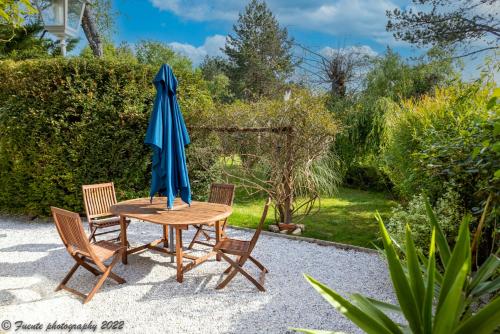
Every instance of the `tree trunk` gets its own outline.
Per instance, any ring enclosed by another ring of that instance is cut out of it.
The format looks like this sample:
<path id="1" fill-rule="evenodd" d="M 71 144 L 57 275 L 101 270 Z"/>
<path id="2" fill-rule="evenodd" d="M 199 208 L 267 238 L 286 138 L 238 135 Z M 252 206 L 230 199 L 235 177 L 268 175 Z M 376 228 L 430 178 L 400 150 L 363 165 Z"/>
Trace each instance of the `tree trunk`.
<path id="1" fill-rule="evenodd" d="M 94 19 L 90 5 L 86 4 L 83 15 L 81 24 L 84 32 L 86 36 L 90 47 L 93 53 L 97 57 L 103 57 L 103 48 L 101 39 L 95 23 Z"/>
<path id="2" fill-rule="evenodd" d="M 286 156 L 284 178 L 284 189 L 285 195 L 284 212 L 283 223 L 288 224 L 292 224 L 292 206 L 293 200 L 292 177 L 293 166 L 292 145 L 292 134 L 289 130 L 286 135 Z"/>

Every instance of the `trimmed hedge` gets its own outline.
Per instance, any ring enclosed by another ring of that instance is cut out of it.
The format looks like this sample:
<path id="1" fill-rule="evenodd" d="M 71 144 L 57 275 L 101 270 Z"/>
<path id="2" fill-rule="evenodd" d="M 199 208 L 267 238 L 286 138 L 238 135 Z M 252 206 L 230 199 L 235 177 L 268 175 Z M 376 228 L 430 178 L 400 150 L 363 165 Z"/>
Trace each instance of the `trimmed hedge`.
<path id="1" fill-rule="evenodd" d="M 150 150 L 143 142 L 153 103 L 155 91 L 152 81 L 157 69 L 149 66 L 114 61 L 76 58 L 70 59 L 54 59 L 16 62 L 8 61 L 0 62 L 0 210 L 35 215 L 48 214 L 51 205 L 82 212 L 81 185 L 109 181 L 114 181 L 119 199 L 141 196 L 147 196 L 150 182 Z M 183 113 L 188 123 L 200 118 L 212 108 L 212 102 L 205 83 L 198 72 L 175 73 L 179 80 L 179 99 Z M 189 164 L 194 194 L 206 192 L 206 184 L 212 180 L 199 170 L 199 164 Z M 204 176 L 197 180 L 196 175 Z"/>

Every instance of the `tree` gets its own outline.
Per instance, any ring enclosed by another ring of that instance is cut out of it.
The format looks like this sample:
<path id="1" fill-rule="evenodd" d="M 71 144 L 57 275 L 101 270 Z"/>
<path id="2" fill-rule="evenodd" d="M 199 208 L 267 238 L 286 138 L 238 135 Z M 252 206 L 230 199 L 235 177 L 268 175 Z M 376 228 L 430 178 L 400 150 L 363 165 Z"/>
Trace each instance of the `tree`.
<path id="1" fill-rule="evenodd" d="M 136 47 L 136 55 L 139 63 L 150 64 L 158 67 L 165 63 L 169 64 L 174 70 L 192 71 L 192 63 L 190 59 L 177 53 L 170 47 L 166 44 L 158 41 L 144 40 L 138 43 Z"/>
<path id="2" fill-rule="evenodd" d="M 90 47 L 93 53 L 97 57 L 102 57 L 104 53 L 103 47 L 103 43 L 95 21 L 94 15 L 91 7 L 94 3 L 89 2 L 85 7 L 82 19 L 81 25 L 88 41 Z"/>
<path id="3" fill-rule="evenodd" d="M 36 21 L 25 24 L 22 27 L 12 28 L 5 25 L 0 25 L 0 59 L 10 59 L 19 60 L 40 58 L 44 58 L 59 55 L 60 53 L 60 41 L 54 41 L 45 37 L 43 32 L 44 28 L 40 22 Z M 75 38 L 67 40 L 67 49 L 70 51 L 75 48 L 78 42 L 78 38 Z"/>
<path id="4" fill-rule="evenodd" d="M 361 80 L 364 68 L 368 66 L 371 57 L 362 47 L 355 47 L 332 49 L 328 53 L 322 54 L 300 44 L 295 44 L 304 51 L 304 55 L 300 59 L 300 63 L 296 65 L 311 77 L 309 81 L 313 84 L 323 86 L 327 85 L 333 98 L 345 98 L 348 92 L 348 85 L 352 88 Z"/>
<path id="5" fill-rule="evenodd" d="M 130 45 L 124 42 L 116 46 L 111 42 L 106 39 L 102 43 L 102 47 L 103 51 L 102 58 L 109 59 L 118 59 L 122 61 L 126 61 L 131 64 L 135 64 L 138 62 L 136 58 L 133 50 Z M 96 57 L 93 51 L 90 46 L 87 46 L 81 50 L 80 56 L 84 58 L 89 58 Z"/>
<path id="6" fill-rule="evenodd" d="M 342 124 L 348 124 L 345 130 L 337 137 L 333 148 L 342 162 L 343 171 L 354 171 L 356 166 L 373 166 L 377 171 L 380 166 L 379 152 L 385 128 L 384 120 L 388 111 L 403 100 L 408 99 L 418 98 L 426 94 L 432 94 L 435 88 L 444 84 L 454 76 L 452 65 L 449 54 L 439 49 L 431 49 L 427 55 L 411 62 L 406 60 L 389 48 L 385 54 L 372 59 L 370 67 L 363 80 L 363 90 L 348 100 L 338 99 L 332 102 L 329 109 L 336 114 Z"/>
<path id="7" fill-rule="evenodd" d="M 221 74 L 226 75 L 228 74 L 230 64 L 229 64 L 228 60 L 220 56 L 211 57 L 207 55 L 204 58 L 202 62 L 199 66 L 202 72 L 203 78 L 208 81 L 213 80 L 216 76 Z"/>
<path id="8" fill-rule="evenodd" d="M 0 24 L 5 24 L 13 28 L 19 28 L 23 24 L 25 20 L 25 16 L 30 15 L 37 13 L 37 11 L 30 2 L 29 0 L 0 0 Z"/>
<path id="9" fill-rule="evenodd" d="M 288 99 L 261 99 L 252 103 L 239 101 L 217 109 L 203 124 L 204 129 L 215 129 L 218 145 L 210 150 L 217 150 L 220 157 L 220 164 L 226 177 L 251 193 L 259 192 L 270 196 L 275 204 L 277 221 L 283 223 L 296 223 L 320 204 L 318 200 L 323 195 L 332 196 L 336 189 L 338 178 L 336 158 L 330 154 L 329 148 L 339 130 L 339 126 L 333 116 L 325 107 L 324 96 L 317 96 L 306 90 L 294 90 Z"/>
<path id="10" fill-rule="evenodd" d="M 500 33 L 500 7 L 497 0 L 413 0 L 414 5 L 423 9 L 415 11 L 411 8 L 406 10 L 396 9 L 386 12 L 389 19 L 386 27 L 387 31 L 393 32 L 396 39 L 403 40 L 421 46 L 439 46 L 462 47 L 466 52 L 459 57 L 466 56 L 488 50 L 499 49 Z M 473 49 L 473 44 L 479 42 L 483 45 Z"/>
<path id="11" fill-rule="evenodd" d="M 240 13 L 238 21 L 233 27 L 234 34 L 229 34 L 223 50 L 228 57 L 230 63 L 229 76 L 232 82 L 233 89 L 238 97 L 254 100 L 264 96 L 272 96 L 276 94 L 293 71 L 291 49 L 293 40 L 288 38 L 287 28 L 280 28 L 279 23 L 267 6 L 264 1 L 252 0 L 246 7 L 244 13 Z"/>
<path id="12" fill-rule="evenodd" d="M 199 67 L 201 71 L 203 78 L 207 81 L 210 92 L 214 101 L 220 103 L 231 103 L 234 99 L 234 94 L 232 94 L 230 87 L 230 81 L 228 75 L 229 64 L 228 60 L 220 56 L 211 57 L 207 55 Z"/>

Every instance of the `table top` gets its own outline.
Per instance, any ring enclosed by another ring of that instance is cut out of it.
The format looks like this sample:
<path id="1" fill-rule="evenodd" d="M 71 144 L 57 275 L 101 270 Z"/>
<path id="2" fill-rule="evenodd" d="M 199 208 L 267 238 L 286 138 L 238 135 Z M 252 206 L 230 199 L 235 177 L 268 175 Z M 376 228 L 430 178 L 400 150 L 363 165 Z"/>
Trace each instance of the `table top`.
<path id="1" fill-rule="evenodd" d="M 226 219 L 232 212 L 232 208 L 228 205 L 204 202 L 192 201 L 190 207 L 179 199 L 174 200 L 174 207 L 171 211 L 166 208 L 167 197 L 155 197 L 150 204 L 150 198 L 144 198 L 134 199 L 117 203 L 111 207 L 111 212 L 115 214 L 163 225 L 180 225 L 207 224 Z"/>

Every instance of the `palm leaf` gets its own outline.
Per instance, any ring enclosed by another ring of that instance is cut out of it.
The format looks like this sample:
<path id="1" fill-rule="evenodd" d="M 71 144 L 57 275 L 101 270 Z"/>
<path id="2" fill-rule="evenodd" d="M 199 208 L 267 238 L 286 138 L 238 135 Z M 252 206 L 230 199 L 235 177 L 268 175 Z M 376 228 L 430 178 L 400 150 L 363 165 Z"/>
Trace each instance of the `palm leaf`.
<path id="1" fill-rule="evenodd" d="M 461 267 L 450 288 L 445 296 L 440 309 L 437 311 L 434 322 L 433 334 L 448 334 L 452 332 L 457 322 L 462 311 L 463 302 L 464 296 L 463 298 L 462 290 L 470 268 L 470 264 L 467 259 Z"/>
<path id="2" fill-rule="evenodd" d="M 383 333 L 388 334 L 392 333 L 386 327 L 377 320 L 371 317 L 325 285 L 317 281 L 313 278 L 307 275 L 304 275 L 313 288 L 319 292 L 325 300 L 327 300 L 334 308 L 348 318 L 360 328 L 368 333 L 377 334 L 381 334 Z"/>
<path id="3" fill-rule="evenodd" d="M 449 246 L 445 235 L 438 223 L 437 219 L 432 209 L 427 197 L 424 197 L 427 214 L 430 220 L 433 227 L 436 228 L 436 239 L 440 257 L 443 264 L 446 267 L 451 256 L 451 251 Z"/>
<path id="4" fill-rule="evenodd" d="M 433 228 L 432 231 L 430 248 L 429 253 L 429 258 L 427 270 L 427 283 L 423 305 L 422 314 L 424 330 L 424 333 L 428 334 L 432 333 L 432 311 L 434 295 L 434 277 L 436 264 L 435 253 L 435 228 Z"/>
<path id="5" fill-rule="evenodd" d="M 409 275 L 410 283 L 414 295 L 416 300 L 417 305 L 423 305 L 424 298 L 425 292 L 424 284 L 418 258 L 417 252 L 412 238 L 411 231 L 408 225 L 406 225 L 406 254 L 407 270 Z M 421 312 L 421 310 L 418 311 Z"/>
<path id="6" fill-rule="evenodd" d="M 466 261 L 470 261 L 470 244 L 468 227 L 470 220 L 470 216 L 466 216 L 462 221 L 459 231 L 459 235 L 452 254 L 445 271 L 443 282 L 441 286 L 439 299 L 436 312 L 439 313 L 445 299 L 448 295 L 451 288 L 455 281 L 457 276 L 462 269 L 463 265 Z"/>
<path id="7" fill-rule="evenodd" d="M 387 260 L 392 281 L 399 303 L 412 331 L 417 334 L 422 332 L 421 323 L 420 311 L 418 307 L 414 296 L 411 290 L 411 287 L 405 274 L 400 260 L 397 255 L 389 235 L 383 223 L 381 216 L 377 212 L 376 217 L 379 224 Z"/>
<path id="8" fill-rule="evenodd" d="M 460 325 L 454 333 L 455 334 L 467 334 L 471 333 L 478 334 L 487 334 L 491 333 L 500 326 L 500 297 L 497 297 L 487 305 L 483 308 L 476 314 L 469 318 Z"/>
<path id="9" fill-rule="evenodd" d="M 398 325 L 379 309 L 374 305 L 365 297 L 359 294 L 353 294 L 352 297 L 356 305 L 363 311 L 385 325 L 385 327 L 389 329 L 392 333 L 396 333 L 403 334 L 403 332 L 398 326 Z"/>

